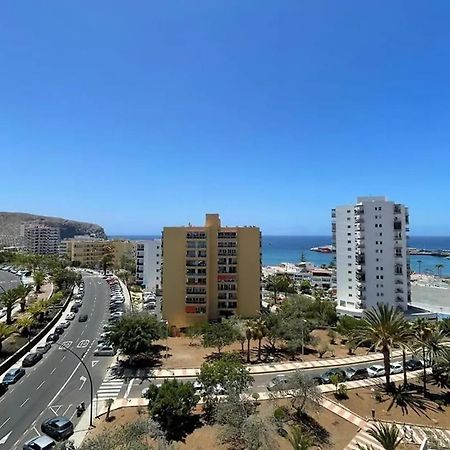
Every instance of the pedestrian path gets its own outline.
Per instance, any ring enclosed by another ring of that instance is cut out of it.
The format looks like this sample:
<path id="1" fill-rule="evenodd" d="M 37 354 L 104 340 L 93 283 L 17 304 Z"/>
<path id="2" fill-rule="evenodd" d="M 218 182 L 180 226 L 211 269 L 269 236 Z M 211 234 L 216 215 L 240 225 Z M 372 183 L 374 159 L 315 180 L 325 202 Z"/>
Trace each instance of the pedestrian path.
<path id="1" fill-rule="evenodd" d="M 107 370 L 107 371 L 102 383 L 99 388 L 97 392 L 96 397 L 100 400 L 110 398 L 115 399 L 118 397 L 123 385 L 124 381 L 123 379 L 113 375 L 111 368 Z"/>
<path id="2" fill-rule="evenodd" d="M 311 361 L 291 362 L 272 364 L 256 365 L 248 367 L 250 374 L 256 374 L 291 371 L 299 369 L 304 369 L 321 368 L 342 366 L 365 363 L 370 363 L 383 359 L 382 353 L 369 353 L 371 354 L 356 356 L 351 356 L 343 358 L 336 358 L 322 359 Z M 167 369 L 162 368 L 154 370 L 154 378 L 195 377 L 199 374 L 199 368 L 191 368 Z M 403 353 L 399 350 L 391 352 L 391 358 L 400 357 Z"/>

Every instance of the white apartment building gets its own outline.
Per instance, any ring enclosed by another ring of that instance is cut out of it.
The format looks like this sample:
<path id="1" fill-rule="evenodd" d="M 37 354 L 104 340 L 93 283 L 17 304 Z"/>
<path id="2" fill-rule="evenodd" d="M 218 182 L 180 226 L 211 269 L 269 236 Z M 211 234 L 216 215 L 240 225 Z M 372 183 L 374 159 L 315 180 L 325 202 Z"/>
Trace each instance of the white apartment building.
<path id="1" fill-rule="evenodd" d="M 136 279 L 137 283 L 142 285 L 147 289 L 153 290 L 161 288 L 161 264 L 162 250 L 161 239 L 155 239 L 153 240 L 149 240 L 137 241 L 136 246 Z"/>
<path id="2" fill-rule="evenodd" d="M 337 308 L 338 313 L 358 316 L 378 303 L 388 303 L 406 311 L 411 300 L 407 238 L 409 218 L 408 210 L 405 206 L 388 200 L 384 197 L 359 197 L 355 205 L 340 206 L 332 211 L 333 242 L 336 248 Z"/>
<path id="3" fill-rule="evenodd" d="M 37 223 L 26 223 L 21 225 L 20 233 L 23 238 L 25 248 L 27 252 L 38 254 L 57 254 L 59 251 L 60 235 L 59 228 Z"/>

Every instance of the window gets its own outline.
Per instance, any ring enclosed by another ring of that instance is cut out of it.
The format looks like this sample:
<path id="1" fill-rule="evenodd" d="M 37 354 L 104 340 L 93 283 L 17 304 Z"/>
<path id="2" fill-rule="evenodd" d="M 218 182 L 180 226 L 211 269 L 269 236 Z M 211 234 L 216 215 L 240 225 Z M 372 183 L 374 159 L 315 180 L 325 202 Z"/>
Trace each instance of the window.
<path id="1" fill-rule="evenodd" d="M 347 228 L 351 228 L 350 224 L 349 226 L 348 224 Z"/>
<path id="2" fill-rule="evenodd" d="M 351 247 L 348 247 L 347 250 L 350 251 L 352 250 Z"/>
<path id="3" fill-rule="evenodd" d="M 351 274 L 353 272 L 350 270 L 349 269 L 348 274 Z"/>
<path id="4" fill-rule="evenodd" d="M 347 236 L 351 236 L 351 233 L 347 233 Z"/>
<path id="5" fill-rule="evenodd" d="M 348 259 L 351 259 L 353 257 L 350 255 L 348 255 Z"/>
<path id="6" fill-rule="evenodd" d="M 380 279 L 384 279 L 384 276 L 382 275 L 380 275 Z"/>
<path id="7" fill-rule="evenodd" d="M 351 282 L 352 282 L 352 278 L 349 278 L 348 281 Z"/>
<path id="8" fill-rule="evenodd" d="M 347 243 L 350 244 L 351 244 L 351 240 L 348 240 Z"/>

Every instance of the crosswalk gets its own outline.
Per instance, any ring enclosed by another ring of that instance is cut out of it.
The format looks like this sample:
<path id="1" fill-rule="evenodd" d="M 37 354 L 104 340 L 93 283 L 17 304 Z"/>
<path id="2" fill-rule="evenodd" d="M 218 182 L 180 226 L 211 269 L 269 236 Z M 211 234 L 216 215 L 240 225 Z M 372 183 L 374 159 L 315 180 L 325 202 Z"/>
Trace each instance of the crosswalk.
<path id="1" fill-rule="evenodd" d="M 96 395 L 97 399 L 106 399 L 110 398 L 115 399 L 117 398 L 122 388 L 124 381 L 123 379 L 118 377 L 113 374 L 111 369 L 108 369 L 102 383 L 99 388 Z"/>
<path id="2" fill-rule="evenodd" d="M 439 448 L 450 448 L 450 430 L 446 430 L 442 429 L 419 426 L 403 425 L 397 424 L 400 432 L 400 435 L 405 443 L 410 443 L 420 445 L 426 437 L 431 442 L 433 442 L 439 445 Z M 366 446 L 375 450 L 382 450 L 384 449 L 377 440 L 372 437 L 368 432 L 372 425 L 369 424 L 358 432 L 344 450 L 359 450 L 361 446 Z"/>

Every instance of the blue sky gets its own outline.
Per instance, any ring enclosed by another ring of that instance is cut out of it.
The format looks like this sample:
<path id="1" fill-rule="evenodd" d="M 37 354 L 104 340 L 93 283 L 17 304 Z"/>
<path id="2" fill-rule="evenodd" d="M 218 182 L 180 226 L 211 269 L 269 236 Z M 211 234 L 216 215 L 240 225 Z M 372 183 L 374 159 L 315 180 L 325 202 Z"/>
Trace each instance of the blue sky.
<path id="1" fill-rule="evenodd" d="M 267 234 L 324 234 L 330 231 L 330 208 L 352 202 L 359 195 L 385 195 L 410 207 L 412 234 L 450 235 L 450 2 L 444 0 L 429 2 L 411 0 L 364 2 L 360 0 L 288 1 L 197 0 L 146 1 L 43 2 L 2 2 L 0 23 L 0 209 L 54 215 L 100 223 L 111 234 L 154 234 L 164 225 L 203 223 L 203 212 L 219 212 L 226 224 L 256 224 Z"/>

